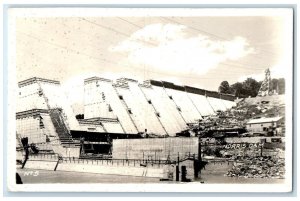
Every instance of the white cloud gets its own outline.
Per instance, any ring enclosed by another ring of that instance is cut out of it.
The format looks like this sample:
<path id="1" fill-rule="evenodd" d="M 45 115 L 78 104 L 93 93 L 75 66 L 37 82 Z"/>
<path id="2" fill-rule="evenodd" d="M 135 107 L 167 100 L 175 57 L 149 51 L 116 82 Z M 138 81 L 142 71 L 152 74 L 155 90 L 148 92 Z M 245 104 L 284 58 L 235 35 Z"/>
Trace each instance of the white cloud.
<path id="1" fill-rule="evenodd" d="M 199 34 L 192 37 L 188 35 L 188 28 L 182 25 L 166 24 L 157 24 L 149 25 L 131 35 L 132 36 L 109 50 L 128 53 L 128 58 L 127 58 L 132 65 L 139 66 L 144 65 L 151 68 L 156 71 L 164 71 L 173 73 L 203 75 L 211 69 L 216 68 L 218 64 L 227 60 L 237 60 L 253 52 L 253 48 L 250 48 L 245 38 L 237 37 L 229 41 L 220 40 L 220 41 L 211 39 L 207 36 Z"/>

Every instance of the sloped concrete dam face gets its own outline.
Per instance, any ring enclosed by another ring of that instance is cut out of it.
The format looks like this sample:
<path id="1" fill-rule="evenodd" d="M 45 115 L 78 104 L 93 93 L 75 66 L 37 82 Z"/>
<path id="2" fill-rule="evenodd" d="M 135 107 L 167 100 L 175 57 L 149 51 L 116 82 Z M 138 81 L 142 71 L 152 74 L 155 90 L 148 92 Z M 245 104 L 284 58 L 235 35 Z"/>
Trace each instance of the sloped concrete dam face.
<path id="1" fill-rule="evenodd" d="M 115 82 L 107 79 L 96 77 L 85 79 L 84 92 L 85 90 L 84 109 L 84 117 L 87 119 L 100 118 L 113 118 L 118 119 L 119 127 L 115 126 L 111 130 L 119 133 L 130 134 L 142 133 L 153 134 L 161 136 L 173 136 L 187 128 L 187 124 L 191 123 L 195 123 L 204 116 L 212 115 L 219 111 L 223 111 L 235 106 L 234 97 L 229 95 L 219 94 L 219 93 L 191 87 L 174 85 L 173 83 L 150 80 L 140 83 L 135 80 L 124 78 L 119 79 Z"/>

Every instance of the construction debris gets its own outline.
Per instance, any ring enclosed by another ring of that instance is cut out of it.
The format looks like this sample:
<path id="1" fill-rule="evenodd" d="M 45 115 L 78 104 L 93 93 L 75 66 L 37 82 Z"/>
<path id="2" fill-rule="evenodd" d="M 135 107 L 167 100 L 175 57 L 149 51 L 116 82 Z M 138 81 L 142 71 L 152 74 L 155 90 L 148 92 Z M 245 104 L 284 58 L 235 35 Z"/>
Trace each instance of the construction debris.
<path id="1" fill-rule="evenodd" d="M 247 122 L 251 119 L 268 118 L 272 117 L 285 116 L 285 111 L 284 96 L 280 95 L 276 96 L 258 97 L 252 98 L 240 99 L 236 101 L 237 105 L 225 111 L 216 111 L 214 115 L 204 116 L 198 123 L 190 124 L 188 129 L 177 134 L 180 136 L 194 136 L 199 135 L 203 137 L 248 137 L 253 136 L 246 129 Z"/>
<path id="2" fill-rule="evenodd" d="M 256 178 L 271 178 L 284 179 L 285 171 L 285 167 L 284 169 L 285 164 L 284 159 L 269 156 L 266 156 L 262 157 L 244 157 L 239 160 L 235 162 L 231 170 L 228 171 L 224 176 L 233 177 Z"/>

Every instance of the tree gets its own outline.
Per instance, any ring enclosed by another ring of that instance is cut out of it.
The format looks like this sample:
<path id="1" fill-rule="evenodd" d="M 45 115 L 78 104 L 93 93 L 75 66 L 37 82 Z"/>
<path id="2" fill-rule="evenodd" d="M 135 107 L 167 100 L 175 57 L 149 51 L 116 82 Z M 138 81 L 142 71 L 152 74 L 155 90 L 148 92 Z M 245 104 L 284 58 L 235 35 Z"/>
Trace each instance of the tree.
<path id="1" fill-rule="evenodd" d="M 233 92 L 233 94 L 237 97 L 242 97 L 243 89 L 243 84 L 239 82 L 236 83 L 232 85 L 231 84 L 231 88 Z"/>
<path id="2" fill-rule="evenodd" d="M 284 78 L 280 78 L 279 80 L 278 78 L 278 94 L 284 94 L 285 92 L 285 79 Z"/>
<path id="3" fill-rule="evenodd" d="M 231 93 L 235 95 L 236 97 L 243 98 L 252 97 L 256 97 L 262 84 L 262 81 L 259 81 L 259 82 L 252 78 L 248 78 L 243 82 L 237 82 L 231 85 L 230 88 Z M 274 90 L 278 91 L 278 94 L 284 94 L 285 92 L 285 82 L 284 78 L 280 78 L 278 79 L 272 79 L 271 82 L 271 90 Z M 220 91 L 220 87 L 221 87 L 220 85 L 219 89 Z M 221 84 L 222 85 L 223 81 Z"/>
<path id="4" fill-rule="evenodd" d="M 231 93 L 231 89 L 229 84 L 228 81 L 222 81 L 219 87 L 219 92 L 225 94 L 230 94 Z"/>
<path id="5" fill-rule="evenodd" d="M 242 98 L 246 98 L 250 96 L 253 97 L 257 96 L 259 90 L 262 82 L 258 82 L 254 79 L 252 78 L 248 78 L 243 82 L 237 82 L 233 84 L 230 86 L 232 93 L 233 94 L 237 97 Z"/>
<path id="6" fill-rule="evenodd" d="M 243 83 L 243 87 L 245 95 L 247 96 L 256 97 L 260 88 L 261 84 L 261 83 L 256 81 L 255 79 L 251 78 L 247 78 Z"/>
<path id="7" fill-rule="evenodd" d="M 274 90 L 278 92 L 278 79 L 273 78 L 271 81 L 271 90 L 274 91 Z"/>

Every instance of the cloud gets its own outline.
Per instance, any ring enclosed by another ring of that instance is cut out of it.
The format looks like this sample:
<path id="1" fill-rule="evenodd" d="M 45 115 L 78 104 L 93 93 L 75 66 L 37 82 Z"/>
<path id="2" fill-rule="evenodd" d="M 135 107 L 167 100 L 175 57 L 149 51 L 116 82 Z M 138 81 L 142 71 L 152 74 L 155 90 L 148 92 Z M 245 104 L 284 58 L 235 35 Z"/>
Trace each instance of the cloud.
<path id="1" fill-rule="evenodd" d="M 218 64 L 227 60 L 237 60 L 255 51 L 250 47 L 246 39 L 241 37 L 236 37 L 229 41 L 219 40 L 214 40 L 205 35 L 200 34 L 192 36 L 188 31 L 188 28 L 182 25 L 166 24 L 157 23 L 149 25 L 134 33 L 129 38 L 110 48 L 111 51 L 127 53 L 129 62 L 135 66 L 139 66 L 143 65 L 150 68 L 156 72 L 161 71 L 179 74 L 186 74 L 203 75 L 211 69 L 216 68 Z"/>

